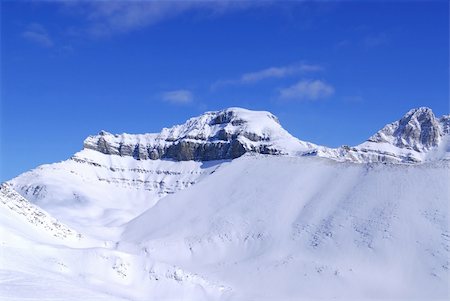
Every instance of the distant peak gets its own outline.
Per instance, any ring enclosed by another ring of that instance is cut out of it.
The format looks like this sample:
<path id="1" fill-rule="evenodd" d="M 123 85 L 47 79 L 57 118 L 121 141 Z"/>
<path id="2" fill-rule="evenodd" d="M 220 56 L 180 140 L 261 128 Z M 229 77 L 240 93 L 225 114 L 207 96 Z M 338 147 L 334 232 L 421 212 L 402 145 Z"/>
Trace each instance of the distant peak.
<path id="1" fill-rule="evenodd" d="M 415 108 L 410 110 L 405 114 L 401 120 L 416 118 L 420 120 L 421 121 L 423 121 L 427 119 L 434 119 L 435 117 L 434 113 L 433 113 L 432 109 L 431 109 L 427 107 L 418 107 L 420 108 Z"/>
<path id="2" fill-rule="evenodd" d="M 409 110 L 400 120 L 387 125 L 368 140 L 371 142 L 381 142 L 388 143 L 400 148 L 410 149 L 421 152 L 430 148 L 438 145 L 441 135 L 441 127 L 439 121 L 435 116 L 432 110 L 426 106 Z"/>

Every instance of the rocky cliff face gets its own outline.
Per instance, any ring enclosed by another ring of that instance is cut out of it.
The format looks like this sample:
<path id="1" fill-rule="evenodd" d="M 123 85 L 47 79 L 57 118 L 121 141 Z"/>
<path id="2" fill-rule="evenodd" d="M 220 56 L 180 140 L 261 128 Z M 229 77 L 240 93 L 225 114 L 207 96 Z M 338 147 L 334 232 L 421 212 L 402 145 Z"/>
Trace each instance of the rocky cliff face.
<path id="1" fill-rule="evenodd" d="M 441 138 L 444 134 L 444 126 L 440 124 L 440 120 L 436 118 L 431 109 L 423 107 L 416 109 L 412 109 L 399 120 L 387 125 L 373 136 L 368 139 L 369 142 L 381 143 L 388 143 L 394 146 L 401 148 L 411 149 L 418 152 L 421 152 L 437 146 L 441 140 Z"/>
<path id="2" fill-rule="evenodd" d="M 268 112 L 260 111 L 253 111 L 237 108 L 231 108 L 221 111 L 209 112 L 194 118 L 189 119 L 185 124 L 163 129 L 161 133 L 155 134 L 133 135 L 125 134 L 115 135 L 102 131 L 98 135 L 88 137 L 84 142 L 84 149 L 92 149 L 107 154 L 133 157 L 139 160 L 173 159 L 179 161 L 195 160 L 202 161 L 232 159 L 242 156 L 245 152 L 251 152 L 265 154 L 285 154 L 304 151 L 314 147 L 313 144 L 303 142 L 295 138 L 282 128 L 275 116 Z"/>
<path id="3" fill-rule="evenodd" d="M 450 134 L 450 115 L 443 115 L 439 120 L 440 123 L 442 127 L 442 131 L 444 135 Z"/>

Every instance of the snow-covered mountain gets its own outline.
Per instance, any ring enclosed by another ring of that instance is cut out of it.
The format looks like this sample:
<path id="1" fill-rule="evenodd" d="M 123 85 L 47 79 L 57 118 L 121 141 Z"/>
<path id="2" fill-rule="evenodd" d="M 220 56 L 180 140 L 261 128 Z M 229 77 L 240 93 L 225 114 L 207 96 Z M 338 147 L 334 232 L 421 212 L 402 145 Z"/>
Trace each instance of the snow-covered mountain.
<path id="1" fill-rule="evenodd" d="M 437 119 L 429 108 L 412 109 L 400 120 L 387 125 L 367 141 L 355 147 L 328 148 L 299 140 L 288 133 L 273 114 L 263 111 L 254 111 L 238 108 L 231 108 L 219 111 L 208 112 L 188 120 L 183 124 L 163 129 L 161 133 L 136 135 L 127 134 L 115 135 L 103 131 L 98 135 L 88 137 L 84 142 L 84 149 L 65 161 L 38 167 L 9 181 L 10 186 L 27 199 L 40 206 L 59 219 L 66 221 L 69 225 L 82 232 L 88 232 L 95 236 L 98 231 L 103 239 L 108 232 L 112 240 L 120 234 L 120 226 L 153 206 L 162 198 L 195 184 L 231 160 L 246 154 L 259 154 L 293 156 L 317 156 L 339 161 L 347 161 L 359 163 L 373 163 L 380 162 L 413 164 L 433 160 L 448 159 L 450 151 L 449 116 Z"/>
<path id="2" fill-rule="evenodd" d="M 232 159 L 242 156 L 246 152 L 266 154 L 291 154 L 312 149 L 315 145 L 298 140 L 289 134 L 280 124 L 278 120 L 273 114 L 263 111 L 252 111 L 240 108 L 230 108 L 221 111 L 207 112 L 199 116 L 187 120 L 185 124 L 163 129 L 161 133 L 155 134 L 133 135 L 125 134 L 115 135 L 102 131 L 98 135 L 88 137 L 84 142 L 84 149 L 92 149 L 105 154 L 111 154 L 123 156 L 130 156 L 138 160 L 153 159 L 172 159 L 180 161 L 194 160 L 201 161 Z"/>
<path id="3" fill-rule="evenodd" d="M 140 160 L 153 159 L 173 159 L 179 161 L 194 160 L 201 161 L 231 159 L 237 158 L 248 152 L 265 154 L 292 155 L 315 155 L 335 159 L 340 161 L 347 160 L 360 163 L 379 162 L 402 163 L 416 163 L 425 161 L 429 159 L 428 154 L 433 154 L 432 159 L 436 158 L 436 152 L 443 156 L 442 147 L 448 154 L 450 119 L 449 114 L 440 118 L 436 118 L 431 109 L 423 107 L 411 110 L 399 120 L 389 124 L 379 131 L 365 142 L 355 147 L 344 146 L 336 149 L 332 149 L 297 139 L 284 130 L 278 120 L 273 114 L 263 111 L 252 111 L 239 108 L 230 108 L 222 111 L 208 112 L 200 116 L 189 119 L 185 124 L 163 129 L 161 133 L 155 134 L 131 135 L 127 134 L 115 135 L 102 131 L 98 135 L 88 137 L 84 142 L 84 148 L 95 150 L 102 153 L 133 157 Z"/>
<path id="4" fill-rule="evenodd" d="M 450 115 L 445 115 L 440 118 L 435 117 L 431 109 L 422 106 L 421 108 L 413 109 L 406 113 L 400 120 L 390 123 L 384 127 L 365 142 L 357 146 L 353 147 L 344 146 L 336 149 L 332 149 L 320 147 L 311 153 L 324 157 L 335 159 L 339 161 L 345 160 L 360 163 L 371 163 L 375 162 L 394 163 L 404 163 L 411 164 L 437 160 L 446 160 L 450 159 Z"/>
<path id="5" fill-rule="evenodd" d="M 83 149 L 66 161 L 40 166 L 9 181 L 0 187 L 1 239 L 0 283 L 7 290 L 0 289 L 0 296 L 10 300 L 25 298 L 17 289 L 24 281 L 36 290 L 53 291 L 45 283 L 53 281 L 75 294 L 91 300 L 159 300 L 167 298 L 193 300 L 241 300 L 318 298 L 333 299 L 397 298 L 448 299 L 450 243 L 448 226 L 450 195 L 450 119 L 448 115 L 437 119 L 429 108 L 413 109 L 398 121 L 388 124 L 365 142 L 355 147 L 330 148 L 299 140 L 288 133 L 272 113 L 231 108 L 206 113 L 156 134 L 118 135 L 102 132 L 85 140 Z M 36 299 L 52 298 L 45 294 Z M 54 295 L 63 290 L 54 288 Z"/>

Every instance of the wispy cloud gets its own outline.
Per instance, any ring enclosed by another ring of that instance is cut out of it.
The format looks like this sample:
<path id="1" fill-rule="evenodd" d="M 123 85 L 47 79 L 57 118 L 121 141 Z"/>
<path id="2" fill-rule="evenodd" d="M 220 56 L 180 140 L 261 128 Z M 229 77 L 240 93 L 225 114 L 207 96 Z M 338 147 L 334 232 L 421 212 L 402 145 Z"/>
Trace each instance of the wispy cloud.
<path id="1" fill-rule="evenodd" d="M 180 90 L 169 91 L 162 93 L 162 97 L 163 101 L 173 104 L 187 104 L 192 103 L 194 98 L 192 91 L 182 89 Z"/>
<path id="2" fill-rule="evenodd" d="M 220 15 L 231 11 L 244 9 L 257 6 L 265 6 L 270 2 L 266 1 L 227 1 L 156 1 L 152 0 L 140 1 L 80 1 L 68 1 L 64 3 L 68 9 L 74 11 L 84 17 L 88 23 L 87 28 L 87 33 L 93 36 L 109 36 L 117 34 L 126 33 L 144 28 L 177 16 L 188 11 L 198 10 L 203 12 L 207 12 L 209 16 L 214 15 Z"/>
<path id="3" fill-rule="evenodd" d="M 261 70 L 255 72 L 251 72 L 242 74 L 239 78 L 226 80 L 220 80 L 215 82 L 211 87 L 213 89 L 229 85 L 244 84 L 250 84 L 258 82 L 266 79 L 275 78 L 282 78 L 298 74 L 321 71 L 323 69 L 320 65 L 316 65 L 301 63 L 297 63 L 291 65 L 279 67 L 272 67 Z"/>
<path id="4" fill-rule="evenodd" d="M 285 100 L 310 101 L 326 98 L 334 94 L 335 90 L 334 87 L 320 80 L 301 80 L 293 85 L 289 87 L 279 90 L 279 98 Z"/>
<path id="5" fill-rule="evenodd" d="M 366 36 L 363 40 L 363 42 L 364 46 L 369 47 L 375 47 L 383 45 L 388 43 L 388 37 L 386 33 L 378 33 L 380 34 L 370 35 Z"/>
<path id="6" fill-rule="evenodd" d="M 352 43 L 350 40 L 346 39 L 338 41 L 334 45 L 334 49 L 340 49 L 349 47 Z"/>
<path id="7" fill-rule="evenodd" d="M 22 32 L 22 37 L 28 40 L 29 41 L 39 45 L 39 46 L 49 48 L 54 46 L 54 43 L 46 29 L 40 24 L 36 23 L 31 23 L 33 24 L 29 24 L 24 32 Z"/>

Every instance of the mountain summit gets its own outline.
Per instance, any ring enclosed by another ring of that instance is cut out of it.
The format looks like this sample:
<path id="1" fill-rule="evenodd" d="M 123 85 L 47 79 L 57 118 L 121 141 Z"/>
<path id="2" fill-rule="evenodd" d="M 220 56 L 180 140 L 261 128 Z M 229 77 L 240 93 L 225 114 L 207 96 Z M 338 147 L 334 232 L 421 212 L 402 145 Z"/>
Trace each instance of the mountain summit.
<path id="1" fill-rule="evenodd" d="M 399 120 L 387 125 L 373 136 L 368 139 L 368 142 L 383 143 L 387 143 L 399 148 L 410 149 L 419 152 L 423 152 L 439 145 L 440 142 L 445 133 L 444 128 L 444 123 L 440 124 L 440 120 L 436 118 L 431 109 L 422 106 L 421 108 L 413 109 L 408 112 Z"/>
<path id="2" fill-rule="evenodd" d="M 406 163 L 411 164 L 441 159 L 448 160 L 450 157 L 450 115 L 445 115 L 440 118 L 436 117 L 430 108 L 424 107 L 420 107 L 409 111 L 400 119 L 385 126 L 363 143 L 354 147 L 345 146 L 335 149 L 323 148 L 319 147 L 317 151 L 318 156 L 326 157 L 340 161 L 350 161 L 360 163 L 376 162 L 389 163 Z"/>
<path id="3" fill-rule="evenodd" d="M 204 161 L 224 159 L 233 159 L 241 156 L 247 152 L 266 154 L 291 154 L 308 150 L 316 146 L 315 145 L 298 140 L 283 129 L 278 120 L 273 114 L 265 111 L 253 111 L 240 108 L 229 108 L 224 110 L 208 112 L 188 120 L 183 125 L 176 125 L 170 128 L 164 128 L 160 133 L 154 134 L 132 135 L 128 134 L 114 135 L 104 131 L 95 136 L 89 136 L 84 142 L 84 148 L 94 150 L 106 154 L 134 157 L 139 160 L 152 159 L 174 159 L 180 161 L 194 160 L 199 161 Z"/>

